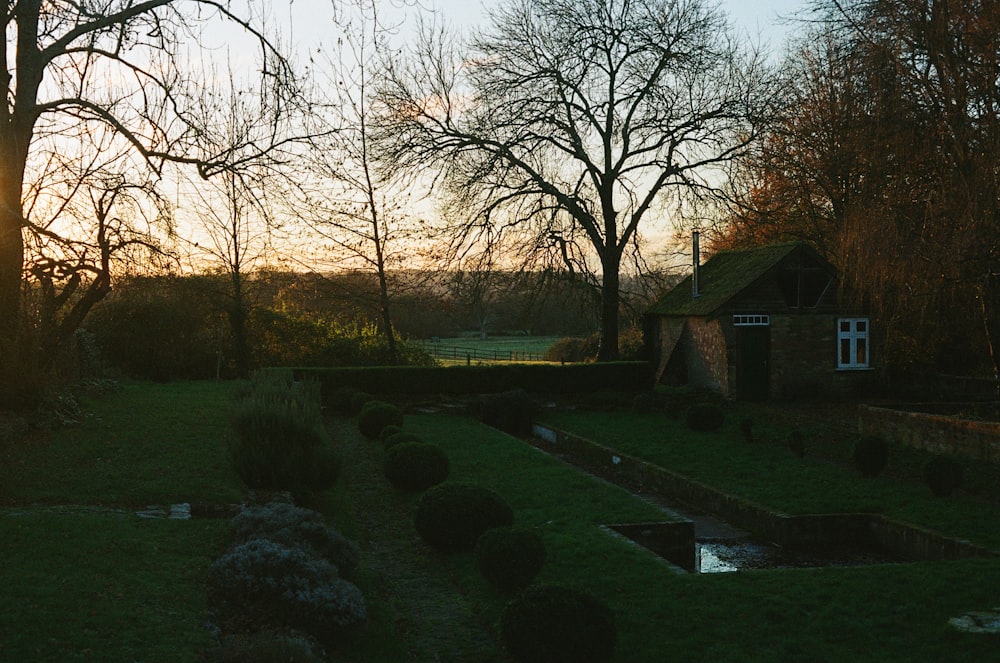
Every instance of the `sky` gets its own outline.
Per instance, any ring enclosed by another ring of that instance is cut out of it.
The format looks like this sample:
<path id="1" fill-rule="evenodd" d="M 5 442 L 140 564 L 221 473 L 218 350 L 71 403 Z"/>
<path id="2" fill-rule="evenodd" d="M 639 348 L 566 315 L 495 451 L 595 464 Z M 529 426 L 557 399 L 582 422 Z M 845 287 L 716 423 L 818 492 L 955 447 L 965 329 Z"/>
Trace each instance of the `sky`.
<path id="1" fill-rule="evenodd" d="M 805 8 L 810 0 L 705 0 L 709 2 L 719 1 L 734 27 L 755 42 L 766 42 L 771 52 L 777 56 L 781 53 L 785 38 L 795 27 L 785 20 Z M 331 6 L 339 0 L 292 0 L 290 8 L 296 41 L 301 44 L 315 43 L 330 34 L 329 26 L 333 11 Z M 458 27 L 473 27 L 484 23 L 486 11 L 491 6 L 498 4 L 501 0 L 416 0 L 423 7 L 439 13 L 448 23 Z M 407 15 L 413 17 L 413 0 L 383 0 L 379 6 L 382 13 L 399 12 L 399 8 L 407 5 L 412 6 Z"/>

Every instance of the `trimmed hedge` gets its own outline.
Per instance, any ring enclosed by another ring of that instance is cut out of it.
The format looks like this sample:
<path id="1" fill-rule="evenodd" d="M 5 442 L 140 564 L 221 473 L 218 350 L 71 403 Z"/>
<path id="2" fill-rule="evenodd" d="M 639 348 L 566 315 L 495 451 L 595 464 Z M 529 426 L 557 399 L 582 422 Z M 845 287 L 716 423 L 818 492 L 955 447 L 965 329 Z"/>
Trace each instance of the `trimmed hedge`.
<path id="1" fill-rule="evenodd" d="M 339 388 L 350 387 L 374 395 L 403 394 L 481 394 L 523 389 L 531 393 L 562 394 L 590 393 L 598 388 L 629 392 L 648 391 L 654 387 L 653 369 L 648 362 L 609 362 L 589 364 L 575 364 L 560 366 L 545 364 L 522 364 L 479 366 L 427 367 L 408 366 L 398 367 L 374 367 L 302 368 L 294 369 L 297 378 L 309 377 L 322 383 L 324 403 L 332 403 Z"/>
<path id="2" fill-rule="evenodd" d="M 414 517 L 414 525 L 420 537 L 433 548 L 443 552 L 465 552 L 472 551 L 479 537 L 486 531 L 496 527 L 513 525 L 513 511 L 506 501 L 496 493 L 480 485 L 458 482 L 445 482 L 431 488 L 424 493 L 418 503 Z"/>
<path id="3" fill-rule="evenodd" d="M 887 464 L 889 452 L 888 443 L 883 439 L 872 436 L 866 436 L 859 439 L 855 444 L 853 454 L 854 465 L 862 476 L 868 478 L 875 478 L 883 471 Z"/>
<path id="4" fill-rule="evenodd" d="M 475 551 L 478 566 L 483 577 L 500 592 L 509 594 L 528 586 L 540 572 L 546 559 L 546 550 L 543 540 L 536 530 L 517 527 L 500 527 L 488 530 L 481 535 L 477 541 Z"/>
<path id="5" fill-rule="evenodd" d="M 964 474 L 964 468 L 958 461 L 950 457 L 938 455 L 931 458 L 925 465 L 923 469 L 923 476 L 926 483 L 936 497 L 947 497 L 960 487 Z"/>
<path id="6" fill-rule="evenodd" d="M 403 442 L 394 445 L 387 450 L 383 467 L 384 476 L 397 488 L 409 491 L 423 491 L 446 480 L 450 471 L 450 464 L 447 455 L 436 445 L 424 442 Z"/>
<path id="7" fill-rule="evenodd" d="M 361 433 L 368 439 L 378 439 L 382 431 L 389 425 L 402 426 L 403 422 L 403 412 L 395 405 L 379 401 L 369 401 L 362 407 L 358 417 L 358 426 Z"/>
<path id="8" fill-rule="evenodd" d="M 720 406 L 713 403 L 701 403 L 692 406 L 688 411 L 686 415 L 685 422 L 688 428 L 697 432 L 712 432 L 721 428 L 725 421 L 725 416 L 724 412 Z"/>
<path id="9" fill-rule="evenodd" d="M 501 617 L 501 638 L 505 646 L 517 661 L 524 663 L 608 663 L 613 658 L 617 635 L 613 611 L 593 596 L 572 588 L 555 586 L 537 586 L 528 588 L 506 606 Z"/>

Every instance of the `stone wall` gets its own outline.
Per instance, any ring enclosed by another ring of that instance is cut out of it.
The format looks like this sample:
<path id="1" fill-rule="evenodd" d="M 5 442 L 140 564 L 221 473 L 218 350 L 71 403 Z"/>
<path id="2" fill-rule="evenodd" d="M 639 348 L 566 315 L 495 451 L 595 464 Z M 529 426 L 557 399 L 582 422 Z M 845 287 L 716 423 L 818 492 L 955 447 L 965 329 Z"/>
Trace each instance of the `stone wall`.
<path id="1" fill-rule="evenodd" d="M 860 406 L 859 411 L 859 434 L 876 436 L 937 454 L 950 455 L 994 463 L 1000 463 L 1000 423 L 962 419 L 955 417 L 868 406 Z"/>
<path id="2" fill-rule="evenodd" d="M 651 494 L 687 505 L 780 545 L 788 546 L 871 542 L 906 559 L 923 560 L 957 559 L 969 557 L 996 557 L 995 552 L 964 540 L 954 539 L 933 531 L 873 514 L 839 514 L 791 515 L 774 512 L 762 506 L 675 473 L 638 458 L 626 455 L 587 439 L 547 426 L 535 424 L 534 434 L 551 444 L 555 450 L 581 463 L 598 476 L 617 482 L 624 482 L 634 487 L 638 492 Z M 679 538 L 671 538 L 671 545 L 676 546 Z"/>
<path id="3" fill-rule="evenodd" d="M 720 322 L 703 318 L 693 317 L 687 319 L 683 335 L 680 341 L 686 361 L 688 383 L 693 386 L 706 388 L 731 397 L 728 372 L 726 340 Z"/>

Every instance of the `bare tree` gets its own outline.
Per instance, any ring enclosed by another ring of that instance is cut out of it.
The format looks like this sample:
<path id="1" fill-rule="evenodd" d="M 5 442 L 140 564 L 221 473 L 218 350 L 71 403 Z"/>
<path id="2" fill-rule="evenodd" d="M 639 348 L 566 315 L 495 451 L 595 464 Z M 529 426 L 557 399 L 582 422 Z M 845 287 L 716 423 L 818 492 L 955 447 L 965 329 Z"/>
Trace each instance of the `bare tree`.
<path id="1" fill-rule="evenodd" d="M 769 74 L 760 57 L 745 50 L 732 36 L 723 12 L 698 0 L 510 0 L 491 13 L 491 24 L 463 47 L 443 33 L 426 30 L 413 53 L 392 63 L 378 96 L 386 112 L 379 128 L 381 143 L 392 159 L 413 169 L 435 168 L 447 184 L 453 211 L 466 211 L 458 233 L 486 238 L 508 229 L 554 239 L 553 247 L 568 250 L 567 237 L 598 257 L 602 300 L 600 360 L 614 359 L 618 352 L 620 263 L 642 223 L 655 214 L 668 191 L 709 192 L 715 188 L 708 170 L 738 157 L 755 138 L 766 107 Z"/>
<path id="2" fill-rule="evenodd" d="M 378 286 L 377 301 L 368 302 L 377 313 L 378 327 L 386 342 L 389 362 L 398 363 L 399 357 L 391 304 L 394 285 L 391 278 L 391 268 L 414 256 L 415 246 L 409 243 L 419 222 L 407 207 L 413 194 L 375 148 L 370 125 L 372 81 L 378 74 L 379 61 L 396 26 L 383 23 L 375 1 L 359 0 L 342 16 L 343 30 L 336 51 L 329 56 L 316 58 L 322 82 L 318 97 L 326 99 L 317 108 L 312 134 L 317 137 L 305 157 L 310 182 L 297 186 L 299 214 L 326 243 L 332 255 L 318 256 L 324 263 L 332 260 L 340 266 L 374 273 Z"/>
<path id="3" fill-rule="evenodd" d="M 0 346 L 5 355 L 0 357 L 0 366 L 17 351 L 22 275 L 25 264 L 25 230 L 32 222 L 24 202 L 24 191 L 34 180 L 45 177 L 46 155 L 57 152 L 60 139 L 91 131 L 111 131 L 156 173 L 167 160 L 195 165 L 203 175 L 257 158 L 285 140 L 277 131 L 264 144 L 242 144 L 238 150 L 215 154 L 199 153 L 196 139 L 200 131 L 186 111 L 204 81 L 185 70 L 187 50 L 196 39 L 200 27 L 221 22 L 237 26 L 259 49 L 260 93 L 267 96 L 271 104 L 286 107 L 295 83 L 287 64 L 261 30 L 253 26 L 254 17 L 236 15 L 228 2 L 213 0 L 84 0 L 20 0 L 3 4 L 2 19 L 7 38 L 0 65 L 4 101 L 0 106 Z M 0 382 L 13 378 L 4 374 Z"/>
<path id="4" fill-rule="evenodd" d="M 228 323 L 235 374 L 245 378 L 251 369 L 252 357 L 249 324 L 252 308 L 252 277 L 254 270 L 262 266 L 271 248 L 271 231 L 277 223 L 270 191 L 278 189 L 288 174 L 285 169 L 292 160 L 293 142 L 250 160 L 238 160 L 194 182 L 182 182 L 181 190 L 186 194 L 186 206 L 200 222 L 189 241 L 197 261 L 209 260 L 198 267 L 221 270 L 227 277 L 224 312 Z M 197 101 L 196 122 L 203 129 L 197 138 L 202 154 L 239 154 L 246 146 L 273 143 L 275 128 L 281 125 L 283 109 L 265 104 L 246 81 L 239 80 L 230 65 L 226 77 L 212 77 L 219 82 Z"/>

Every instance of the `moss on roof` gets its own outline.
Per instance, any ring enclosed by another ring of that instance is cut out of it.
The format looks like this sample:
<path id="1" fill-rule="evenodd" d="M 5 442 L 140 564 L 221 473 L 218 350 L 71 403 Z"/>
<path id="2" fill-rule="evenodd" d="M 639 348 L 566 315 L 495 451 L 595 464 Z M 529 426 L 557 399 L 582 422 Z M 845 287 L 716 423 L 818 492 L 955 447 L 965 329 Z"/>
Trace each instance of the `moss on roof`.
<path id="1" fill-rule="evenodd" d="M 692 297 L 692 277 L 688 276 L 650 308 L 649 314 L 672 316 L 708 316 L 737 296 L 790 254 L 800 249 L 812 252 L 806 244 L 799 242 L 791 242 L 745 250 L 720 252 L 709 259 L 699 268 L 699 297 Z"/>

